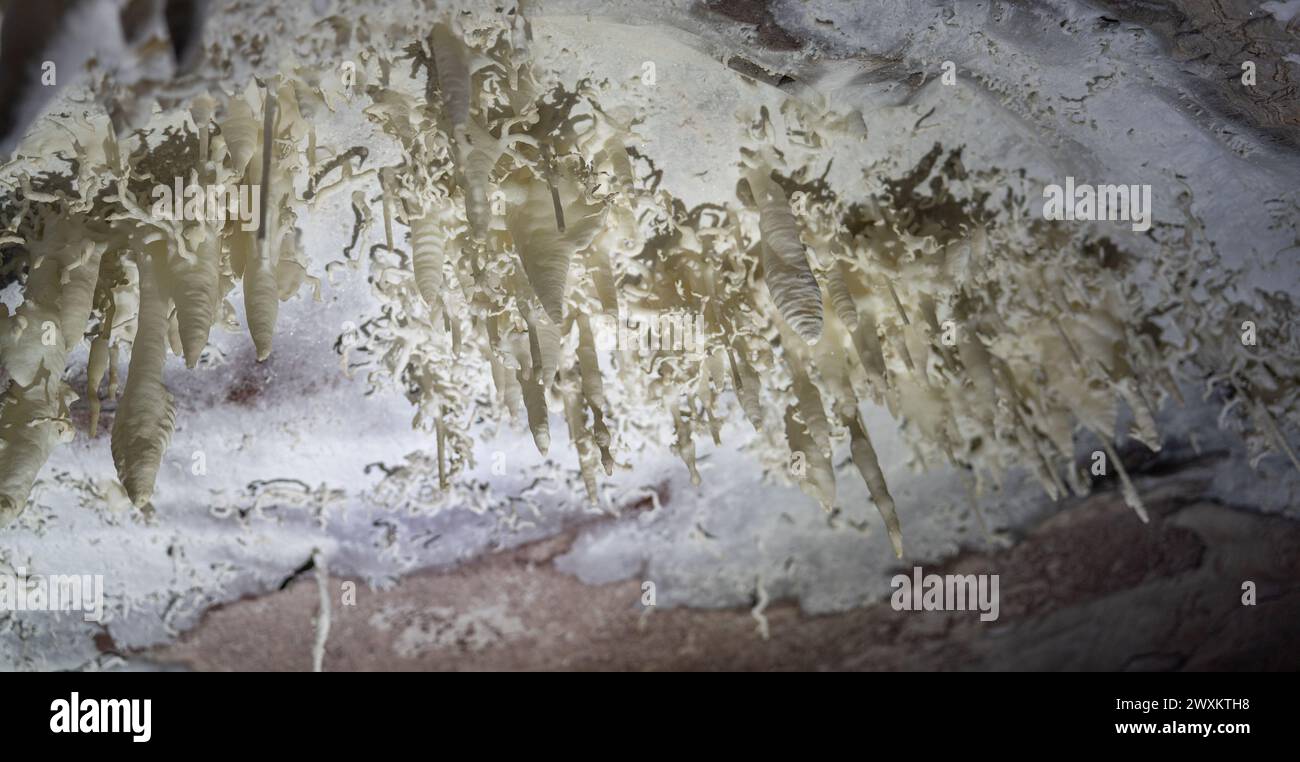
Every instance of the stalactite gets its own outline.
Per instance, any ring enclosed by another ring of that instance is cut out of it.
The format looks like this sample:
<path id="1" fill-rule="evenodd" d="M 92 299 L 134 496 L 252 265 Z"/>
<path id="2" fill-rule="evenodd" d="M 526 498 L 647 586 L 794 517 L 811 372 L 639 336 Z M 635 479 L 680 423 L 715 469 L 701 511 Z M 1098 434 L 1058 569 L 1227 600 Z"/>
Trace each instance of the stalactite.
<path id="1" fill-rule="evenodd" d="M 170 305 L 166 295 L 166 287 L 160 280 L 155 259 L 165 257 L 165 246 L 151 244 L 135 258 L 140 275 L 139 316 L 135 339 L 132 343 L 127 379 L 112 430 L 111 449 L 118 476 L 133 504 L 141 508 L 150 501 L 159 469 L 174 427 L 175 409 L 172 396 L 163 383 L 162 374 L 166 353 L 167 324 Z"/>

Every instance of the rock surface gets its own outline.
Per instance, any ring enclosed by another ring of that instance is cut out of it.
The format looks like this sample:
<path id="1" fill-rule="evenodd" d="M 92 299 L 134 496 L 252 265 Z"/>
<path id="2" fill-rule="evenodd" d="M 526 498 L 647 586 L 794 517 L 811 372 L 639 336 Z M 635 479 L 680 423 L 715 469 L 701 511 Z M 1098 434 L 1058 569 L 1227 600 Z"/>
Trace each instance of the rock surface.
<path id="1" fill-rule="evenodd" d="M 450 573 L 417 573 L 389 591 L 369 591 L 359 582 L 356 606 L 336 606 L 325 661 L 326 670 L 1289 670 L 1300 668 L 1300 654 L 1292 646 L 1300 637 L 1300 523 L 1198 500 L 1193 481 L 1174 481 L 1147 497 L 1153 522 L 1143 526 L 1115 494 L 1100 494 L 1080 501 L 1030 530 L 1013 548 L 998 553 L 963 554 L 925 573 L 1000 575 L 1002 608 L 996 622 L 980 622 L 978 612 L 905 612 L 879 601 L 841 614 L 808 615 L 789 603 L 773 602 L 760 611 L 671 609 L 643 606 L 639 580 L 588 586 L 555 569 L 553 560 L 567 550 L 572 532 L 472 562 Z M 309 668 L 317 590 L 312 579 L 300 579 L 277 593 L 218 607 L 178 642 L 142 655 L 157 664 L 207 670 L 297 670 Z M 1242 583 L 1256 583 L 1257 605 L 1242 605 Z M 760 636 L 762 617 L 769 637 Z"/>

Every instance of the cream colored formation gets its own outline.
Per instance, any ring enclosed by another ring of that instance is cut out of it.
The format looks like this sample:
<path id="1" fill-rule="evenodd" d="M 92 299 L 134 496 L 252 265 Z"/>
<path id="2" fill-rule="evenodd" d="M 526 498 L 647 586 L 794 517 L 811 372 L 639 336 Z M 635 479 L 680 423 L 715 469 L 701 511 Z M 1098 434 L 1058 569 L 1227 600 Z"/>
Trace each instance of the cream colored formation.
<path id="1" fill-rule="evenodd" d="M 216 103 L 210 96 L 196 99 L 190 111 L 154 125 L 167 138 L 155 145 L 119 140 L 105 119 L 80 120 L 46 132 L 23 150 L 35 155 L 69 154 L 77 159 L 77 176 L 62 179 L 21 174 L 5 240 L 22 245 L 29 273 L 17 312 L 0 314 L 0 343 L 8 383 L 0 416 L 0 521 L 9 522 L 25 507 L 33 485 L 54 444 L 74 436 L 69 406 L 84 395 L 89 412 L 88 434 L 96 435 L 103 402 L 117 397 L 110 447 L 118 477 L 134 506 L 148 506 L 175 423 L 175 404 L 162 379 L 167 351 L 183 357 L 188 368 L 197 367 L 215 323 L 233 324 L 235 311 L 227 299 L 236 281 L 242 280 L 248 327 L 260 360 L 270 354 L 278 302 L 294 294 L 307 277 L 304 259 L 297 246 L 293 177 L 301 154 L 296 145 L 307 129 L 297 106 L 297 84 L 286 79 L 268 96 L 257 86 L 223 102 L 224 115 L 213 120 Z M 258 230 L 244 231 L 237 218 L 180 220 L 154 213 L 151 189 L 159 183 L 170 185 L 176 175 L 197 186 L 257 184 L 270 204 Z M 70 351 L 88 340 L 87 385 L 78 395 L 64 379 Z M 124 381 L 120 378 L 122 348 L 130 352 Z"/>
<path id="2" fill-rule="evenodd" d="M 540 453 L 552 446 L 551 413 L 562 416 L 590 497 L 596 501 L 598 480 L 643 441 L 668 443 L 698 482 L 696 437 L 718 441 L 735 403 L 757 430 L 770 474 L 795 481 L 828 509 L 836 503 L 835 450 L 843 443 L 885 521 L 896 553 L 902 553 L 900 521 L 859 408 L 867 400 L 885 405 L 903 422 L 923 463 L 950 462 L 995 479 L 1015 464 L 1030 464 L 1053 497 L 1086 486 L 1071 465 L 1076 424 L 1113 436 L 1118 398 L 1138 406 L 1144 427 L 1154 403 L 1133 391 L 1152 388 L 1128 357 L 1118 279 L 1059 245 L 1078 246 L 1065 229 L 1018 222 L 998 228 L 971 191 L 996 185 L 996 176 L 970 182 L 957 159 L 933 155 L 889 196 L 865 206 L 845 202 L 813 175 L 841 142 L 863 139 L 861 117 L 830 114 L 822 104 L 783 100 L 741 119 L 748 134 L 736 200 L 689 209 L 647 180 L 629 160 L 630 121 L 603 112 L 596 87 L 542 90 L 527 61 L 519 28 L 504 25 L 467 31 L 440 26 L 407 53 L 414 69 L 429 77 L 424 98 L 379 85 L 370 89 L 370 117 L 403 147 L 403 162 L 378 172 L 385 178 L 385 229 L 409 227 L 413 278 L 391 275 L 404 261 L 380 250 L 371 266 L 385 317 L 345 342 L 345 367 L 359 350 L 380 360 L 371 380 L 400 379 L 438 435 L 438 471 L 444 484 L 471 459 L 467 420 L 504 410 L 527 421 Z M 703 314 L 707 344 L 703 353 L 616 351 L 602 364 L 593 328 L 599 317 L 674 313 Z M 494 405 L 484 409 L 452 379 L 470 351 L 485 356 L 495 391 Z M 1097 295 L 1068 297 L 1055 273 L 1098 288 Z M 952 347 L 940 340 L 944 320 L 955 325 Z M 1077 343 L 1097 362 L 1063 354 Z M 1143 511 L 1135 491 L 1125 490 L 1136 510 Z M 445 310 L 447 299 L 471 309 Z M 445 446 L 450 431 L 461 448 Z"/>
<path id="3" fill-rule="evenodd" d="M 1145 520 L 1145 509 L 1111 446 L 1122 401 L 1134 414 L 1133 436 L 1156 449 L 1155 412 L 1164 397 L 1177 395 L 1165 350 L 1147 333 L 1113 264 L 1091 255 L 1087 230 L 1033 219 L 1009 175 L 971 172 L 939 147 L 871 198 L 843 199 L 819 175 L 840 145 L 866 139 L 860 115 L 835 114 L 822 103 L 771 93 L 768 106 L 739 116 L 745 137 L 735 197 L 689 209 L 650 178 L 652 166 L 630 154 L 635 115 L 605 112 L 597 83 L 545 84 L 530 62 L 527 22 L 515 15 L 504 20 L 459 18 L 436 24 L 397 56 L 371 55 L 348 84 L 296 70 L 235 96 L 202 96 L 174 127 L 176 139 L 133 152 L 99 122 L 75 126 L 79 189 L 23 187 L 9 232 L 31 261 L 22 306 L 0 326 L 8 382 L 0 422 L 0 522 L 21 511 L 52 446 L 73 436 L 68 407 L 78 398 L 63 380 L 69 352 L 89 338 L 88 399 L 92 436 L 102 401 L 122 389 L 111 434 L 118 478 L 137 507 L 147 505 L 174 422 L 174 405 L 161 377 L 167 349 L 198 365 L 213 325 L 235 320 L 228 296 L 241 280 L 248 329 L 260 360 L 270 355 L 278 305 L 309 279 L 296 226 L 322 196 L 347 189 L 361 224 L 382 223 L 384 243 L 329 267 L 367 265 L 382 313 L 340 341 L 345 368 L 359 352 L 375 361 L 372 384 L 398 383 L 419 410 L 413 423 L 434 435 L 442 488 L 473 464 L 471 422 L 508 416 L 525 421 L 541 454 L 558 440 L 551 417 L 562 419 L 589 495 L 646 442 L 670 445 L 698 483 L 697 437 L 720 443 L 724 422 L 744 416 L 757 432 L 752 445 L 772 477 L 791 480 L 829 510 L 837 504 L 837 451 L 846 453 L 884 519 L 896 555 L 903 555 L 900 520 L 861 410 L 867 401 L 887 408 L 901 426 L 920 466 L 948 463 L 970 473 L 976 492 L 1017 466 L 1030 468 L 1053 498 L 1088 487 L 1073 458 L 1077 430 L 1093 431 L 1107 449 L 1129 503 Z M 256 232 L 237 224 L 158 221 L 138 194 L 144 182 L 168 182 L 181 171 L 193 182 L 258 184 L 267 213 Z M 704 316 L 706 343 L 701 353 L 598 351 L 599 318 L 673 312 Z M 400 147 L 400 162 L 353 174 L 346 147 L 319 146 L 312 124 L 344 96 L 368 98 L 367 117 Z M 394 84 L 400 66 L 410 66 L 423 91 Z M 131 348 L 124 387 L 117 359 L 123 345 Z M 340 166 L 342 180 L 320 189 L 317 182 Z M 56 341 L 42 341 L 42 327 L 53 324 Z"/>

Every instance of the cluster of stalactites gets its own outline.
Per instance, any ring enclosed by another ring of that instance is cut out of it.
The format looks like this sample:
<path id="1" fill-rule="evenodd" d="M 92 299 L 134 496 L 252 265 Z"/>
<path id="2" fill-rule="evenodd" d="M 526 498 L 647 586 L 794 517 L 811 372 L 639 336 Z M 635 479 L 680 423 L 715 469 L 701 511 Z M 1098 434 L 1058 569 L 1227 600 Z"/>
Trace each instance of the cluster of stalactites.
<path id="1" fill-rule="evenodd" d="M 301 84 L 287 78 L 265 88 L 252 85 L 241 96 L 196 97 L 184 121 L 141 135 L 139 150 L 129 153 L 104 119 L 74 123 L 72 150 L 78 159 L 79 181 L 49 192 L 35 192 L 24 178 L 21 206 L 5 242 L 20 244 L 31 271 L 23 285 L 23 300 L 14 314 L 0 313 L 0 346 L 8 384 L 0 401 L 0 524 L 13 520 L 26 506 L 34 484 L 54 445 L 75 436 L 68 405 L 78 397 L 63 380 L 70 352 L 87 341 L 87 434 L 96 436 L 103 404 L 117 400 L 111 430 L 111 455 L 125 492 L 136 507 L 148 506 L 175 423 L 175 404 L 162 379 L 168 350 L 193 368 L 200 362 L 214 324 L 235 325 L 235 312 L 225 297 L 241 279 L 249 330 L 259 361 L 269 356 L 279 302 L 295 293 L 307 277 L 304 259 L 298 248 L 293 184 L 306 123 L 298 107 Z M 264 200 L 253 209 L 227 205 L 218 212 L 207 198 L 248 205 L 251 198 Z M 130 356 L 124 381 L 119 382 L 119 357 L 125 347 Z M 172 187 L 184 188 L 182 199 L 172 198 Z"/>
<path id="2" fill-rule="evenodd" d="M 338 188 L 353 188 L 354 246 L 379 218 L 384 242 L 370 249 L 371 283 L 384 311 L 340 342 L 345 367 L 352 353 L 369 354 L 378 364 L 371 383 L 399 382 L 418 409 L 414 424 L 434 431 L 441 487 L 472 463 L 472 422 L 508 414 L 526 423 L 541 454 L 552 448 L 551 414 L 563 419 L 591 500 L 599 499 L 598 471 L 613 474 L 617 453 L 666 440 L 698 483 L 697 436 L 717 442 L 736 407 L 757 432 L 754 443 L 773 475 L 790 479 L 829 510 L 837 504 L 836 451 L 845 450 L 883 518 L 895 553 L 902 555 L 901 525 L 861 409 L 867 401 L 886 408 L 900 424 L 918 465 L 952 464 L 981 484 L 1027 464 L 1053 497 L 1088 488 L 1072 457 L 1078 429 L 1095 433 L 1118 472 L 1126 499 L 1144 519 L 1145 509 L 1111 445 L 1121 400 L 1134 414 L 1130 436 L 1157 448 L 1154 414 L 1162 395 L 1178 395 L 1159 347 L 1133 330 L 1133 311 L 1117 273 L 1099 258 L 1079 256 L 1086 234 L 1028 220 L 1023 209 L 991 207 L 989 190 L 1011 182 L 1004 173 L 967 173 L 957 152 L 934 151 L 863 198 L 843 198 L 817 172 L 841 141 L 862 139 L 861 122 L 791 98 L 740 119 L 749 137 L 740 157 L 736 198 L 689 209 L 633 169 L 631 118 L 603 111 L 596 86 L 546 87 L 530 65 L 516 26 L 462 19 L 437 24 L 403 53 L 420 88 L 392 84 L 393 61 L 375 55 L 359 74 L 370 120 L 401 148 L 400 162 L 353 173 L 351 160 L 368 156 L 364 146 L 335 151 L 317 145 L 309 114 L 328 102 L 325 91 L 292 76 L 232 99 L 196 101 L 192 113 L 200 148 L 191 174 L 199 181 L 256 183 L 268 210 L 255 233 L 230 225 L 159 223 L 127 194 L 129 168 L 116 150 L 102 152 L 105 175 L 122 174 L 108 236 L 84 247 L 54 235 L 28 240 L 35 262 L 19 313 L 4 322 L 5 361 L 11 380 L 0 419 L 4 434 L 0 520 L 20 510 L 52 443 L 68 437 L 70 392 L 60 379 L 68 353 L 92 322 L 88 389 L 94 429 L 105 370 L 113 397 L 119 343 L 133 346 L 113 432 L 113 455 L 127 492 L 138 505 L 147 502 L 172 425 L 173 406 L 160 377 L 167 345 L 195 366 L 214 323 L 232 320 L 225 296 L 241 278 L 249 329 L 260 360 L 270 352 L 278 301 L 297 291 L 307 273 L 298 252 L 293 184 L 304 138 L 311 203 Z M 694 346 L 602 353 L 599 332 L 633 315 L 652 320 L 669 313 L 699 326 Z M 35 327 L 52 322 L 65 341 L 44 346 Z M 375 216 L 360 183 L 378 192 L 381 208 Z M 341 167 L 340 181 L 322 187 L 323 176 Z"/>
<path id="3" fill-rule="evenodd" d="M 402 148 L 402 162 L 378 171 L 384 242 L 371 256 L 375 293 L 386 306 L 384 319 L 368 326 L 364 349 L 378 355 L 386 377 L 400 380 L 421 409 L 419 420 L 431 421 L 438 439 L 438 470 L 442 484 L 469 461 L 471 441 L 464 431 L 479 401 L 459 382 L 469 352 L 484 357 L 494 390 L 494 405 L 526 420 L 538 450 L 545 455 L 551 446 L 550 414 L 563 414 L 592 500 L 597 496 L 596 470 L 615 468 L 591 316 L 619 310 L 611 254 L 636 236 L 627 125 L 600 110 L 595 90 L 584 83 L 573 89 L 542 87 L 507 25 L 475 30 L 473 35 L 441 22 L 422 40 L 406 48 L 413 76 L 425 79 L 423 93 L 370 85 L 368 116 Z M 407 241 L 400 241 L 400 226 L 407 228 Z"/>
<path id="4" fill-rule="evenodd" d="M 610 432 L 662 434 L 698 483 L 695 437 L 702 434 L 719 443 L 730 397 L 759 432 L 759 440 L 786 452 L 774 468 L 828 508 L 836 505 L 835 450 L 843 444 L 886 523 L 895 552 L 901 554 L 901 525 L 860 409 L 866 400 L 883 405 L 900 421 L 921 465 L 946 462 L 997 481 L 1008 468 L 1028 463 L 1052 497 L 1087 488 L 1072 462 L 1074 433 L 1080 426 L 1097 434 L 1109 451 L 1121 399 L 1136 413 L 1133 435 L 1155 447 L 1153 384 L 1166 384 L 1158 356 L 1124 327 L 1129 310 L 1115 275 L 1069 252 L 1043 258 L 1046 238 L 1061 234 L 984 207 L 979 190 L 1000 178 L 968 176 L 955 153 L 940 165 L 936 150 L 872 200 L 845 201 L 812 173 L 836 140 L 861 137 L 850 120 L 789 101 L 749 123 L 753 139 L 741 158 L 737 199 L 690 210 L 633 176 L 627 125 L 603 113 L 591 88 L 543 90 L 505 28 L 473 35 L 475 47 L 449 25 L 440 25 L 406 54 L 426 79 L 424 97 L 372 86 L 370 116 L 403 147 L 404 161 L 379 172 L 387 251 L 402 248 L 393 226 L 408 228 L 409 260 L 379 258 L 383 273 L 400 266 L 406 275 L 371 279 L 390 309 L 366 343 L 436 422 L 441 476 L 468 462 L 467 420 L 483 411 L 455 381 L 467 344 L 487 359 L 496 407 L 525 420 L 541 453 L 552 447 L 551 412 L 562 414 L 592 500 L 597 498 L 597 469 L 612 472 L 619 447 Z M 605 318 L 669 313 L 698 317 L 703 328 L 696 351 L 615 352 L 603 363 L 594 326 Z M 1130 503 L 1142 515 L 1142 504 L 1111 451 Z M 462 451 L 449 451 L 450 431 Z"/>

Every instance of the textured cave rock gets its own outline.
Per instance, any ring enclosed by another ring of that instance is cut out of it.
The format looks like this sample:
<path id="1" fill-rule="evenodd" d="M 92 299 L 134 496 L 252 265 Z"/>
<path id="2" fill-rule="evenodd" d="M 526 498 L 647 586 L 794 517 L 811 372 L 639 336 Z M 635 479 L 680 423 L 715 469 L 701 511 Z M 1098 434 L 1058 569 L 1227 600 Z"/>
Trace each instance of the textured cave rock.
<path id="1" fill-rule="evenodd" d="M 1300 523 L 1199 500 L 1200 481 L 1188 468 L 1147 492 L 1153 523 L 1143 527 L 1113 492 L 1082 499 L 1026 531 L 1013 548 L 998 553 L 967 553 L 925 570 L 939 574 L 1000 574 L 1002 611 L 996 623 L 980 623 L 977 612 L 900 612 L 881 601 L 842 614 L 809 615 L 790 603 L 772 602 L 762 610 L 770 637 L 763 639 L 751 609 L 700 610 L 643 607 L 639 580 L 586 587 L 553 567 L 553 560 L 566 551 L 575 530 L 504 553 L 491 555 L 442 574 L 417 574 L 392 591 L 370 591 L 359 582 L 356 607 L 336 607 L 324 666 L 336 670 L 1197 670 L 1296 670 L 1300 656 L 1291 646 L 1300 636 Z M 209 670 L 307 670 L 316 606 L 316 583 L 304 577 L 273 594 L 220 606 L 175 644 L 140 655 L 161 667 Z M 1257 605 L 1243 606 L 1241 582 L 1257 583 Z"/>
<path id="2" fill-rule="evenodd" d="M 1300 14 L 1284 20 L 1264 9 L 1267 4 L 1245 0 L 1172 0 L 1139 4 L 1105 1 L 1098 3 L 1108 11 L 1104 23 L 1136 23 L 1155 31 L 1169 48 L 1169 56 L 1200 82 L 1199 90 L 1210 108 L 1226 119 L 1266 133 L 1292 148 L 1300 148 L 1300 73 L 1295 65 L 1296 38 L 1300 31 Z M 1256 63 L 1257 86 L 1248 89 L 1239 86 L 1245 60 Z M 1288 6 L 1276 4 L 1280 12 Z"/>

